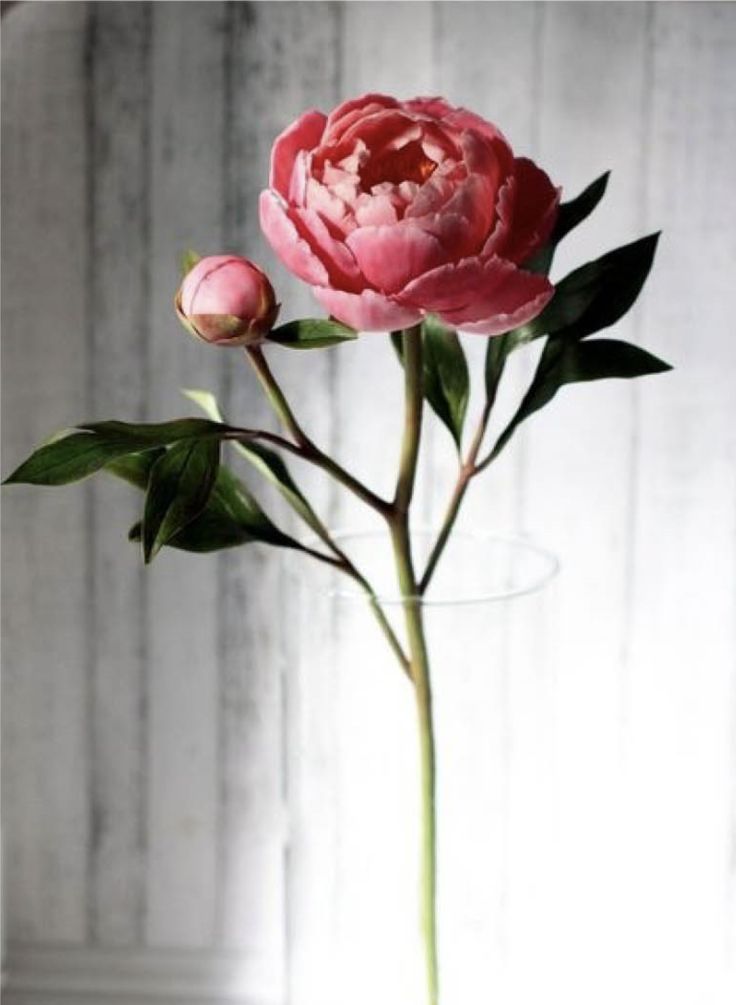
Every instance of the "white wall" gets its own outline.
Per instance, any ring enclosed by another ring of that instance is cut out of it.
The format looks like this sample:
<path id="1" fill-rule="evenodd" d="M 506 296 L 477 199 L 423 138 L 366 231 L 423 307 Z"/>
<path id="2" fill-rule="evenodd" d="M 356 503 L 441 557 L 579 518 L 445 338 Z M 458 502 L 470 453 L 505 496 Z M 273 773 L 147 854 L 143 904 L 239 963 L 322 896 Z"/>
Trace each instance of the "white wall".
<path id="1" fill-rule="evenodd" d="M 673 1005 L 722 1005 L 732 1000 L 736 950 L 735 488 L 736 351 L 731 304 L 736 248 L 733 187 L 736 158 L 736 11 L 726 3 L 343 3 L 23 3 L 3 20 L 3 416 L 5 473 L 51 431 L 90 416 L 155 419 L 188 413 L 177 388 L 210 386 L 244 424 L 271 421 L 244 363 L 185 338 L 170 310 L 181 249 L 240 250 L 267 264 L 291 317 L 314 311 L 312 298 L 277 266 L 258 231 L 256 205 L 274 135 L 304 109 L 368 90 L 441 94 L 498 122 L 517 150 L 534 156 L 571 195 L 608 167 L 614 174 L 603 206 L 560 250 L 557 273 L 654 228 L 664 231 L 656 266 L 640 303 L 616 330 L 674 363 L 673 373 L 630 384 L 611 382 L 567 389 L 518 439 L 468 501 L 466 527 L 529 533 L 559 553 L 564 568 L 530 640 L 507 623 L 508 647 L 495 660 L 487 692 L 488 735 L 477 725 L 488 857 L 496 863 L 488 984 L 477 988 L 477 1002 L 554 1003 L 669 1001 Z M 15 487 L 4 494 L 4 817 L 9 1003 L 319 1002 L 320 962 L 336 928 L 344 941 L 370 891 L 350 866 L 356 824 L 354 792 L 377 781 L 354 748 L 357 779 L 341 770 L 336 755 L 360 740 L 370 688 L 341 675 L 340 640 L 323 609 L 300 613 L 275 555 L 255 548 L 211 559 L 166 553 L 147 571 L 124 536 L 137 513 L 134 493 L 103 479 L 61 491 Z M 387 454 L 398 427 L 399 373 L 384 340 L 368 339 L 326 353 L 274 355 L 275 363 L 312 435 L 379 488 L 388 484 Z M 438 518 L 453 466 L 444 433 L 432 433 L 422 467 L 422 519 Z M 331 525 L 353 525 L 359 517 L 352 501 L 301 470 L 300 479 Z M 392 926 L 392 897 L 377 927 Z"/>

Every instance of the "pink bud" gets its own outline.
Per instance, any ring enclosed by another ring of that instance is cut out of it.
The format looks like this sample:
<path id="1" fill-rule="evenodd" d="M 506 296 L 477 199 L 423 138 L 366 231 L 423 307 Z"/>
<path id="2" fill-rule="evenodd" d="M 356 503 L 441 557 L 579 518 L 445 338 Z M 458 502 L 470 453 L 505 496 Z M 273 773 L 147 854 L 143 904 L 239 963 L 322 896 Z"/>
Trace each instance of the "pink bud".
<path id="1" fill-rule="evenodd" d="M 186 275 L 177 294 L 175 305 L 180 319 L 190 332 L 207 342 L 219 345 L 250 345 L 260 343 L 274 325 L 279 309 L 272 286 L 264 272 L 247 258 L 231 255 L 203 257 Z"/>

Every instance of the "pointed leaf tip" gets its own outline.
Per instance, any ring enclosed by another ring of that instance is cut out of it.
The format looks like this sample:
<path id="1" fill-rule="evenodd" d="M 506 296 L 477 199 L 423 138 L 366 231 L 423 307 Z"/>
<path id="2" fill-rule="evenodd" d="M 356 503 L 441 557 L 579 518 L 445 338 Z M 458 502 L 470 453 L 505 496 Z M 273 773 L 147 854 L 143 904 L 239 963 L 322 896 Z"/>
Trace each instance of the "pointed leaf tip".
<path id="1" fill-rule="evenodd" d="M 359 336 L 357 331 L 335 320 L 315 319 L 302 319 L 286 323 L 270 331 L 265 340 L 288 348 L 304 350 L 309 349 L 326 348 L 347 341 L 353 341 Z"/>
<path id="2" fill-rule="evenodd" d="M 148 564 L 166 543 L 203 511 L 207 503 L 216 479 L 219 465 L 220 444 L 218 440 L 208 439 L 199 441 L 177 443 L 155 462 L 150 471 L 143 520 L 142 538 L 144 562 Z"/>

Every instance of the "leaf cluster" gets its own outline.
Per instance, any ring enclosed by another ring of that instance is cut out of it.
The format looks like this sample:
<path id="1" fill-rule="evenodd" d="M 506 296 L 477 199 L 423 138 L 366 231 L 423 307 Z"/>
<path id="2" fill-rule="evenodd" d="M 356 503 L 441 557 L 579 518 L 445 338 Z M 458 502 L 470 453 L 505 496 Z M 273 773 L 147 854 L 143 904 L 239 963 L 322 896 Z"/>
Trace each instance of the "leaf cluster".
<path id="1" fill-rule="evenodd" d="M 485 365 L 486 417 L 492 408 L 510 354 L 541 337 L 546 339 L 531 385 L 482 466 L 494 459 L 509 441 L 520 424 L 550 401 L 563 385 L 609 378 L 630 378 L 667 371 L 672 367 L 645 350 L 626 341 L 607 338 L 588 339 L 619 321 L 636 301 L 651 268 L 660 234 L 655 233 L 616 249 L 575 270 L 557 283 L 551 300 L 535 320 L 488 340 Z M 470 389 L 467 361 L 457 333 L 430 316 L 422 325 L 424 345 L 424 397 L 449 432 L 460 452 Z M 573 200 L 561 205 L 555 227 L 547 243 L 523 268 L 548 275 L 558 243 L 593 212 L 605 193 L 609 175 L 604 173 Z M 402 354 L 400 332 L 391 336 L 400 361 Z"/>
<path id="2" fill-rule="evenodd" d="M 145 496 L 142 517 L 130 530 L 129 539 L 141 542 L 145 562 L 150 562 L 164 545 L 192 552 L 209 552 L 257 541 L 297 549 L 302 546 L 273 523 L 245 484 L 220 459 L 222 441 L 234 440 L 243 452 L 280 490 L 299 501 L 305 510 L 309 508 L 279 455 L 256 442 L 254 433 L 221 422 L 214 398 L 206 392 L 188 392 L 190 396 L 217 418 L 185 418 L 171 422 L 154 424 L 133 424 L 116 421 L 86 423 L 60 434 L 39 448 L 5 480 L 10 484 L 59 485 L 79 481 L 98 471 L 109 473 L 144 491 Z"/>

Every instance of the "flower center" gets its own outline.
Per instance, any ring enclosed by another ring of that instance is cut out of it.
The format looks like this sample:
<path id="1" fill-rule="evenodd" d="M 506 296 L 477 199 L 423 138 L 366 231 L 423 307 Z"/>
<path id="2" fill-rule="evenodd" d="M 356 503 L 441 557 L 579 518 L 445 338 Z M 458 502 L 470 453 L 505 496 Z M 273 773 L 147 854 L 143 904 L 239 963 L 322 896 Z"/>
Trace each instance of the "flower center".
<path id="1" fill-rule="evenodd" d="M 361 185 L 365 191 L 369 191 L 376 185 L 387 182 L 396 185 L 406 181 L 422 184 L 428 179 L 437 167 L 437 163 L 427 156 L 419 141 L 413 141 L 399 149 L 386 152 L 379 156 L 371 158 L 359 171 Z"/>

